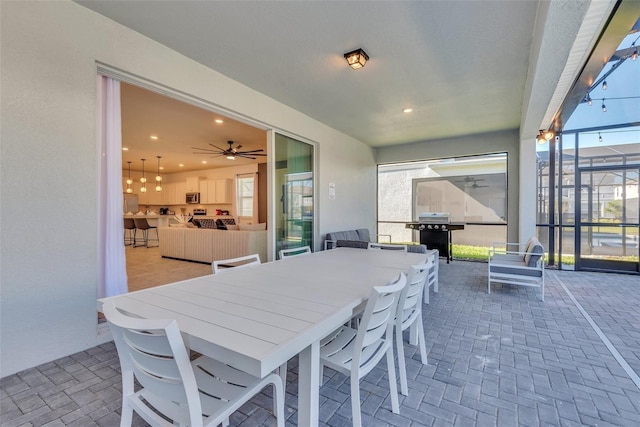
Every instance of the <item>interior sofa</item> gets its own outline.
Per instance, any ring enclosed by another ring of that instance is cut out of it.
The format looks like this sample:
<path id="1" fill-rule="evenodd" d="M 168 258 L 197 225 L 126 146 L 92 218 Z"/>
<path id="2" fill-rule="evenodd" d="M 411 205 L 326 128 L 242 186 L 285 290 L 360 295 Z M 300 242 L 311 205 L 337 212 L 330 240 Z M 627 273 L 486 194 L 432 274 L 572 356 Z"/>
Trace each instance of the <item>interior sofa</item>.
<path id="1" fill-rule="evenodd" d="M 263 260 L 267 260 L 267 230 L 232 230 L 182 227 L 158 227 L 160 252 L 161 256 L 171 258 L 210 263 L 216 260 L 233 258 L 258 253 Z"/>

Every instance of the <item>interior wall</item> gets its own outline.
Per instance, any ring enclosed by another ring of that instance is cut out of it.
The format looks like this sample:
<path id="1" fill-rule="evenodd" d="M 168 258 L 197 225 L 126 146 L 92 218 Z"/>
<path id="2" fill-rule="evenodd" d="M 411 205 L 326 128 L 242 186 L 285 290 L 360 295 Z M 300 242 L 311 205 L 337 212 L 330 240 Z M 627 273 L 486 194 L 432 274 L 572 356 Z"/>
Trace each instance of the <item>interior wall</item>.
<path id="1" fill-rule="evenodd" d="M 519 164 L 520 160 L 519 149 L 519 130 L 514 130 L 480 134 L 442 140 L 429 141 L 386 147 L 377 148 L 375 154 L 376 162 L 380 164 L 416 161 L 505 152 L 507 153 L 507 173 L 508 179 L 507 198 L 507 235 L 508 241 L 517 241 L 519 226 L 519 200 L 520 196 L 519 189 L 520 183 Z"/>
<path id="2" fill-rule="evenodd" d="M 0 341 L 2 345 L 1 377 L 83 350 L 96 344 L 97 230 L 97 193 L 96 61 L 201 99 L 229 111 L 238 112 L 268 128 L 273 127 L 317 142 L 319 163 L 318 180 L 320 186 L 317 210 L 320 233 L 362 226 L 375 227 L 375 165 L 372 148 L 271 99 L 70 1 L 50 2 L 0 2 L 1 59 L 0 64 L 1 153 L 0 260 Z M 328 182 L 336 183 L 338 198 L 329 200 Z"/>

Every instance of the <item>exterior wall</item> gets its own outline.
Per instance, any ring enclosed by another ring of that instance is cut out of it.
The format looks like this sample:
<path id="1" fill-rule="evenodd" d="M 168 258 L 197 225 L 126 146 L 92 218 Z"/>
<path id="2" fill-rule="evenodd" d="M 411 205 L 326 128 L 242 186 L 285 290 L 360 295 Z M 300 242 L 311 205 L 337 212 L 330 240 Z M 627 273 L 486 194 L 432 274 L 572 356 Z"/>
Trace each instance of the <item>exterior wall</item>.
<path id="1" fill-rule="evenodd" d="M 1 246 L 0 293 L 0 341 L 2 345 L 1 377 L 91 347 L 97 343 L 96 289 L 98 280 L 97 239 L 97 192 L 96 61 L 194 96 L 262 123 L 318 142 L 319 170 L 319 198 L 317 211 L 320 233 L 359 226 L 373 228 L 375 224 L 375 164 L 372 151 L 368 146 L 269 98 L 70 1 L 50 2 L 0 2 L 1 54 L 1 184 L 2 203 L 0 207 Z M 338 198 L 329 201 L 328 182 L 336 183 Z"/>
<path id="2" fill-rule="evenodd" d="M 507 241 L 517 241 L 519 226 L 519 188 L 520 184 L 519 167 L 520 158 L 519 149 L 520 144 L 518 130 L 474 135 L 444 140 L 414 143 L 376 149 L 376 162 L 380 164 L 455 157 L 503 152 L 507 153 L 508 198 L 507 215 L 507 239 L 515 239 Z M 535 173 L 532 177 L 535 186 Z"/>

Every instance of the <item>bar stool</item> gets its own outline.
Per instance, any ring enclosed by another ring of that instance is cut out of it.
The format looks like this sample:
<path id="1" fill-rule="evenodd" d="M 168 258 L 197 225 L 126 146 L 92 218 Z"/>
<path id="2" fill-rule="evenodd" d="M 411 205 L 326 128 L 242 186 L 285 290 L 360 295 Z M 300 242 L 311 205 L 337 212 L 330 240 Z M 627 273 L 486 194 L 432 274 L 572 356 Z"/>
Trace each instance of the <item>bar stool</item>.
<path id="1" fill-rule="evenodd" d="M 124 218 L 124 246 L 130 245 L 135 248 L 135 236 L 136 228 L 134 220 L 131 218 Z"/>
<path id="2" fill-rule="evenodd" d="M 157 227 L 151 226 L 148 222 L 146 218 L 134 218 L 135 228 L 136 226 L 136 231 L 141 230 L 143 234 L 143 238 L 144 244 L 149 249 L 149 240 L 159 242 L 159 238 L 158 234 Z M 156 235 L 156 239 L 149 239 L 149 230 L 155 230 Z M 135 247 L 135 231 L 134 234 L 134 242 L 133 247 Z"/>

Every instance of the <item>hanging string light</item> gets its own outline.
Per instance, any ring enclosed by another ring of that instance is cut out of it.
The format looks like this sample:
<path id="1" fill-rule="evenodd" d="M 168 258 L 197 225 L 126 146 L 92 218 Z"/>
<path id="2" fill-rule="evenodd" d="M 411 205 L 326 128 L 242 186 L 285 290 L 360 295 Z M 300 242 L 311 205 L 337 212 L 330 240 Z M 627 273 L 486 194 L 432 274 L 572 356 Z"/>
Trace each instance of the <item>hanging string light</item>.
<path id="1" fill-rule="evenodd" d="M 140 192 L 144 193 L 147 191 L 146 186 L 146 180 L 144 172 L 144 163 L 146 159 L 142 158 L 144 159 L 141 159 L 142 163 L 142 178 L 141 176 L 140 181 L 142 184 L 140 190 Z"/>
<path id="2" fill-rule="evenodd" d="M 158 192 L 162 191 L 162 187 L 161 184 L 162 178 L 160 175 L 160 162 L 161 156 L 157 156 L 158 161 L 157 166 L 157 174 L 155 178 L 156 184 L 155 190 Z"/>
<path id="3" fill-rule="evenodd" d="M 603 141 L 603 139 L 600 132 L 598 132 L 599 137 L 598 140 L 601 144 Z"/>
<path id="4" fill-rule="evenodd" d="M 589 94 L 587 94 L 585 100 L 590 107 L 592 104 L 592 100 Z"/>
<path id="5" fill-rule="evenodd" d="M 605 79 L 602 84 L 602 90 L 607 90 L 608 84 L 607 86 L 607 82 Z"/>
<path id="6" fill-rule="evenodd" d="M 635 41 L 634 41 L 631 46 L 635 48 L 634 49 L 631 56 L 632 61 L 633 61 L 637 60 L 638 56 L 638 49 L 635 45 Z"/>
<path id="7" fill-rule="evenodd" d="M 126 191 L 126 193 L 132 193 L 133 191 L 131 187 L 133 181 L 131 178 L 131 161 L 127 161 L 128 165 L 128 178 L 126 181 L 127 186 Z"/>
<path id="8" fill-rule="evenodd" d="M 603 112 L 606 112 L 607 110 L 605 103 L 604 104 L 605 99 L 603 97 L 602 101 L 602 105 L 601 108 Z"/>

